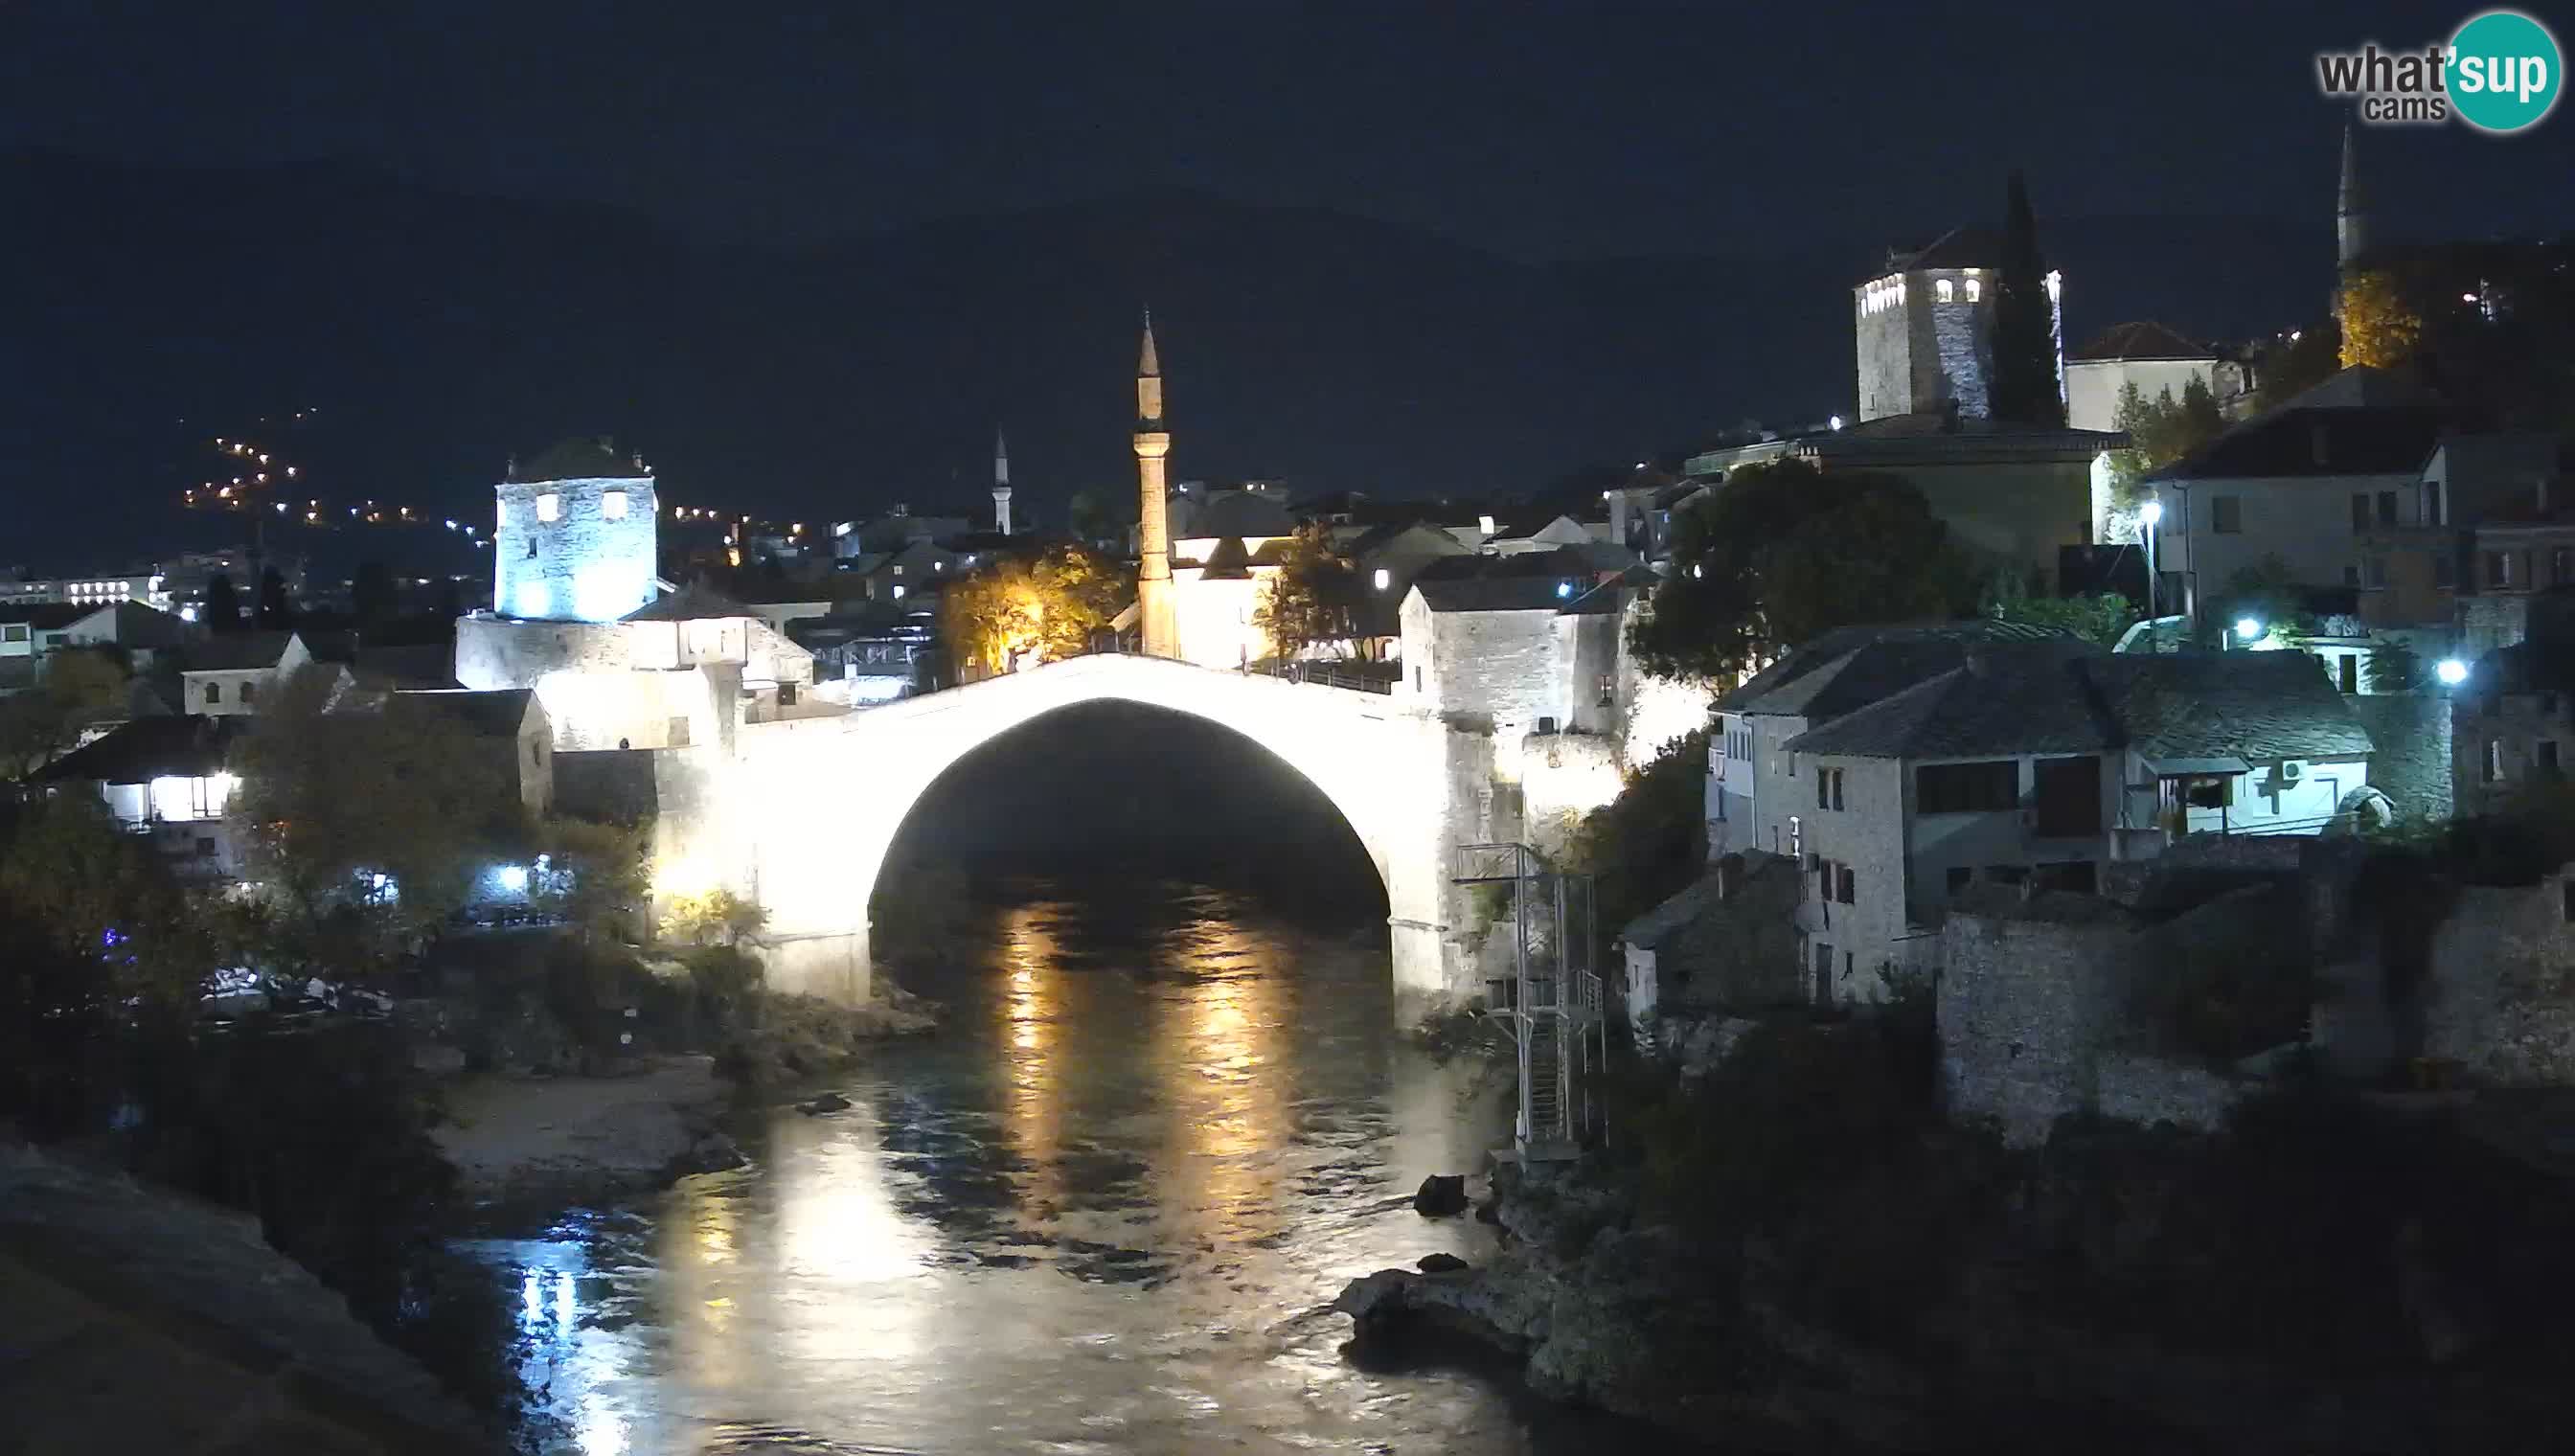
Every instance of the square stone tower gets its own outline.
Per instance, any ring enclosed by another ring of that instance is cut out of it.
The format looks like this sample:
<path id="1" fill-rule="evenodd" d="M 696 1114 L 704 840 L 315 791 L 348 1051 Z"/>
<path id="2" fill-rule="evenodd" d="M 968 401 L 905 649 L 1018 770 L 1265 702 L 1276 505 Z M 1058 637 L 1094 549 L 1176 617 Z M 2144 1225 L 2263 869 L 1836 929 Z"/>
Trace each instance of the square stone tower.
<path id="1" fill-rule="evenodd" d="M 616 621 L 654 601 L 658 550 L 658 506 L 652 474 L 637 455 L 620 459 L 606 440 L 576 439 L 559 443 L 496 487 L 498 514 L 494 539 L 494 611 L 518 619 L 604 623 Z"/>
<path id="2" fill-rule="evenodd" d="M 1998 235 L 1959 228 L 1920 250 L 1889 250 L 1885 269 L 1853 290 L 1859 421 L 1942 410 L 1954 399 L 1962 417 L 1989 417 L 1994 303 L 2002 247 Z M 2061 286 L 2057 274 L 2047 275 L 2061 392 L 2062 356 Z"/>

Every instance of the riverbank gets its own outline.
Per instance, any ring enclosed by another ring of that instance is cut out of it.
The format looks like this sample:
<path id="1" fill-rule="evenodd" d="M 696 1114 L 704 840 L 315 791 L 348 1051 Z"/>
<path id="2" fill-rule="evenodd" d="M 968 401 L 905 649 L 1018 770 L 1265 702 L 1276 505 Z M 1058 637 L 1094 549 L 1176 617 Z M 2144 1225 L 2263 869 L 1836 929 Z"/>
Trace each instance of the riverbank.
<path id="1" fill-rule="evenodd" d="M 718 1125 L 733 1088 L 717 1075 L 712 1055 L 671 1055 L 644 1059 L 630 1070 L 585 1077 L 481 1072 L 456 1078 L 441 1089 L 447 1118 L 431 1130 L 440 1152 L 458 1172 L 462 1192 L 477 1203 L 593 1200 L 665 1185 L 681 1176 L 741 1165 L 741 1155 Z"/>
<path id="2" fill-rule="evenodd" d="M 1627 1140 L 1539 1177 L 1496 1164 L 1482 1212 L 1508 1235 L 1503 1253 L 1470 1270 L 1387 1269 L 1350 1283 L 1334 1306 L 1352 1318 L 1361 1347 L 1465 1337 L 1517 1361 L 1532 1392 L 1755 1449 L 1917 1451 L 2064 1442 L 2099 1451 L 2528 1449 L 2534 1434 L 2575 1420 L 2560 1299 L 2575 1282 L 2575 1195 L 2564 1178 L 2494 1152 L 2447 1120 L 2309 1093 L 2246 1108 L 2223 1136 L 2069 1125 L 2045 1148 L 2021 1153 L 1888 1100 L 1872 1106 L 1857 1076 L 1873 1032 L 1751 1040 L 1748 1062 L 1657 1108 L 1626 1090 Z"/>

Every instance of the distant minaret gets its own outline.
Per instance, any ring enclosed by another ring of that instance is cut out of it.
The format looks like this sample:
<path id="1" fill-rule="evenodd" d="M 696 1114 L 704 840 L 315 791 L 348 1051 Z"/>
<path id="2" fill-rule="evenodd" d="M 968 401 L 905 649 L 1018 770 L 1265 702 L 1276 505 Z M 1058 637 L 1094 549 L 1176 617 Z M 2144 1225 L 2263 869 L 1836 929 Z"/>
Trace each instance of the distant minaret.
<path id="1" fill-rule="evenodd" d="M 2354 132 L 2347 122 L 2343 134 L 2337 213 L 2338 264 L 2341 270 L 2349 271 L 2367 251 L 2367 215 L 2365 198 L 2358 175 Z"/>
<path id="2" fill-rule="evenodd" d="M 995 505 L 997 532 L 1006 537 L 1012 534 L 1011 500 L 1012 494 L 1006 438 L 997 429 L 992 495 Z"/>
<path id="3" fill-rule="evenodd" d="M 1149 309 L 1145 315 L 1137 382 L 1138 415 L 1133 443 L 1140 470 L 1139 600 L 1142 652 L 1149 657 L 1178 658 L 1180 654 L 1170 563 L 1166 462 L 1172 441 L 1165 427 L 1162 374 Z"/>

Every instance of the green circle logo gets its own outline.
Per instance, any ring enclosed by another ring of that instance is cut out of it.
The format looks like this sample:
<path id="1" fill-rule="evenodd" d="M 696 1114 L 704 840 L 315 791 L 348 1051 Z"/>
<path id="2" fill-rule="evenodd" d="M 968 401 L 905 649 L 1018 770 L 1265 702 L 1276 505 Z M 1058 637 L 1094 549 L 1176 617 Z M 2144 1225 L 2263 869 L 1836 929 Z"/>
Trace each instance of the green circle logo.
<path id="1" fill-rule="evenodd" d="M 2515 11 L 2496 10 L 2477 15 L 2462 26 L 2454 35 L 2444 77 L 2451 102 L 2461 119 L 2479 129 L 2498 134 L 2518 132 L 2539 122 L 2551 111 L 2562 88 L 2562 53 L 2552 33 L 2532 17 Z"/>

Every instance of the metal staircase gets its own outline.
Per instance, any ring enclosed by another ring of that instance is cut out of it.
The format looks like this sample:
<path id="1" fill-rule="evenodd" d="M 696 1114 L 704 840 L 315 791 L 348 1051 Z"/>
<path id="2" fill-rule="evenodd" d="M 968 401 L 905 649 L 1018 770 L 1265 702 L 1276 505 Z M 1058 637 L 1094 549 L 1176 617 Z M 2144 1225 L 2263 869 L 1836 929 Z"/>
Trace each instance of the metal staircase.
<path id="1" fill-rule="evenodd" d="M 1557 871 L 1531 846 L 1514 842 L 1461 845 L 1456 851 L 1455 884 L 1506 886 L 1507 914 L 1496 918 L 1488 933 L 1511 936 L 1512 973 L 1487 980 L 1487 1007 L 1512 1027 L 1517 1050 L 1518 1100 L 1515 1140 L 1523 1159 L 1569 1158 L 1598 1127 L 1598 1106 L 1589 1081 L 1605 1063 L 1605 1032 L 1599 978 L 1588 963 L 1593 937 L 1591 879 Z"/>

